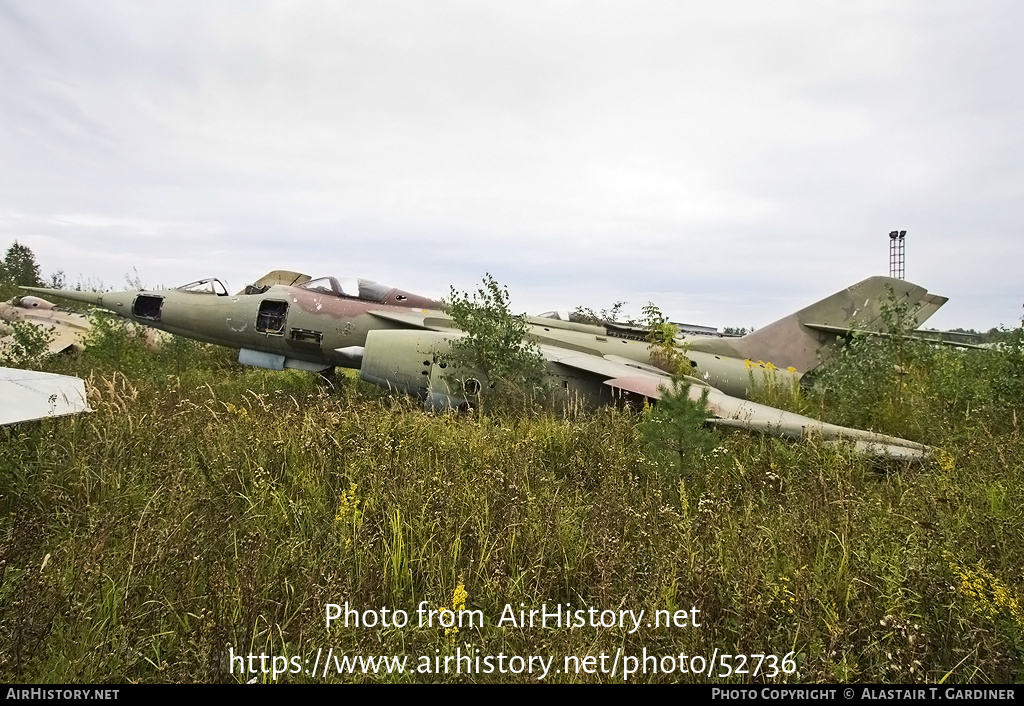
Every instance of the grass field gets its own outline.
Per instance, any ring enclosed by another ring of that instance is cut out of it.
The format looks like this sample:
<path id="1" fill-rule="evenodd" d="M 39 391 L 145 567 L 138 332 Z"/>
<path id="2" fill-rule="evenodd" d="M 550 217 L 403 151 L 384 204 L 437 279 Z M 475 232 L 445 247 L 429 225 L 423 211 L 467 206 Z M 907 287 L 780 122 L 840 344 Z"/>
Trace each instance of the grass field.
<path id="1" fill-rule="evenodd" d="M 857 341 L 821 374 L 811 394 L 777 390 L 765 400 L 832 421 L 902 436 L 938 447 L 935 461 L 922 465 L 877 464 L 836 446 L 789 442 L 741 432 L 715 432 L 712 450 L 692 454 L 682 469 L 644 439 L 645 412 L 610 408 L 573 416 L 426 414 L 414 401 L 380 392 L 346 376 L 333 391 L 319 387 L 315 376 L 241 368 L 230 351 L 176 339 L 158 354 L 147 353 L 135 337 L 112 325 L 80 357 L 30 361 L 38 368 L 86 377 L 94 413 L 0 428 L 0 682 L 324 682 L 360 681 L 621 682 L 662 682 L 1012 682 L 1024 679 L 1024 477 L 1024 351 L 1019 338 L 1001 350 L 964 352 L 896 341 Z M 519 625 L 518 613 L 558 604 L 585 625 Z M 340 657 L 407 656 L 406 672 L 349 664 Z M 326 622 L 329 604 L 359 611 L 360 627 Z M 396 627 L 394 611 L 405 611 L 409 624 Z"/>

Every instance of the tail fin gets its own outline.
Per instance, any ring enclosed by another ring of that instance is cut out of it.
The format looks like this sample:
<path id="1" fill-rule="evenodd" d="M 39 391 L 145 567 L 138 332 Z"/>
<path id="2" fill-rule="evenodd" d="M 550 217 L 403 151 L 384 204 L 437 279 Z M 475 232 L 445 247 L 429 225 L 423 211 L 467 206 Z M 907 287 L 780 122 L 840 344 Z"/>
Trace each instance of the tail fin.
<path id="1" fill-rule="evenodd" d="M 885 331 L 881 308 L 891 301 L 890 292 L 896 304 L 906 306 L 907 315 L 915 326 L 919 326 L 946 302 L 947 298 L 931 294 L 924 288 L 906 281 L 887 277 L 875 276 L 864 280 L 741 338 L 730 341 L 738 355 L 754 360 L 770 361 L 778 367 L 793 367 L 802 372 L 810 371 L 823 361 L 836 337 L 859 331 Z"/>

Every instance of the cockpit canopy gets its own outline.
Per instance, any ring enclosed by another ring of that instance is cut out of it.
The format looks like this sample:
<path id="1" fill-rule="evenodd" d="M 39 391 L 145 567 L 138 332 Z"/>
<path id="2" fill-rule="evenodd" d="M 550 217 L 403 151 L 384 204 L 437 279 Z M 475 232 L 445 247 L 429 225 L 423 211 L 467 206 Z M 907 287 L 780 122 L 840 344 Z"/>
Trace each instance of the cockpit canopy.
<path id="1" fill-rule="evenodd" d="M 228 292 L 226 287 L 219 279 L 213 278 L 208 278 L 189 283 L 181 286 L 176 289 L 180 291 L 199 294 L 211 294 L 219 296 L 227 296 Z"/>
<path id="2" fill-rule="evenodd" d="M 373 281 L 359 278 L 348 278 L 323 277 L 301 284 L 299 288 L 340 297 L 356 298 L 365 301 L 378 303 L 383 301 L 385 297 L 393 288 Z"/>

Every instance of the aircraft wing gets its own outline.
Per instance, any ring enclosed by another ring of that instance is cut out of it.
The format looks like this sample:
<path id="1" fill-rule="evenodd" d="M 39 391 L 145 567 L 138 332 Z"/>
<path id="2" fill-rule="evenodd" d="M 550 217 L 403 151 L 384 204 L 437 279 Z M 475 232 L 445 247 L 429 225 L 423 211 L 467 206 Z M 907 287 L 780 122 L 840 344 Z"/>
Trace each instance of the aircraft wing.
<path id="1" fill-rule="evenodd" d="M 399 313 L 391 311 L 377 310 L 367 312 L 371 315 L 384 320 L 400 324 L 406 327 L 435 331 L 450 330 L 454 327 L 453 321 L 438 311 L 411 309 Z"/>
<path id="2" fill-rule="evenodd" d="M 603 379 L 603 383 L 614 389 L 638 394 L 653 400 L 659 399 L 662 393 L 661 388 L 671 385 L 671 379 L 663 372 L 654 367 L 614 356 L 606 357 L 549 345 L 539 345 L 540 353 L 550 362 L 568 367 L 578 372 L 584 372 Z"/>
<path id="3" fill-rule="evenodd" d="M 82 331 L 69 329 L 65 327 L 53 327 L 52 332 L 52 336 L 48 342 L 47 349 L 48 353 L 53 354 L 62 353 L 66 351 L 73 351 L 80 350 L 83 344 L 84 335 Z"/>
<path id="4" fill-rule="evenodd" d="M 695 401 L 699 401 L 705 389 L 708 393 L 707 403 L 710 423 L 764 433 L 791 439 L 819 438 L 834 443 L 845 441 L 852 442 L 858 452 L 866 455 L 903 459 L 925 459 L 931 456 L 932 449 L 922 444 L 882 434 L 831 424 L 798 414 L 731 396 L 694 378 L 684 378 L 690 385 L 688 396 Z M 659 399 L 674 384 L 669 376 L 656 368 L 615 357 L 602 357 L 549 346 L 541 346 L 541 352 L 548 361 L 602 378 L 604 384 L 616 389 L 641 395 L 654 400 Z"/>
<path id="5" fill-rule="evenodd" d="M 22 305 L 18 306 L 0 302 L 0 320 L 8 322 L 23 321 L 33 324 L 49 334 L 47 352 L 53 354 L 80 349 L 90 326 L 89 319 L 81 313 L 58 310 L 48 301 L 34 297 L 23 297 L 21 301 L 38 303 L 31 306 Z M 11 330 L 0 330 L 0 344 L 10 340 Z"/>
<path id="6" fill-rule="evenodd" d="M 91 411 L 87 401 L 84 383 L 80 378 L 19 369 L 0 368 L 0 425 Z"/>

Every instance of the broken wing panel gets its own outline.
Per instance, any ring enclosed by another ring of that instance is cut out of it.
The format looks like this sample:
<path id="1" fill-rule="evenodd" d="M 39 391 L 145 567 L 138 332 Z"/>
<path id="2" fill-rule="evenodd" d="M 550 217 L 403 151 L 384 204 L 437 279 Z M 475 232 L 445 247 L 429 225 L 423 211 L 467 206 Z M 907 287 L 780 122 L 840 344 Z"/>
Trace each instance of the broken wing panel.
<path id="1" fill-rule="evenodd" d="M 0 424 L 6 424 L 91 411 L 87 401 L 84 381 L 75 377 L 24 370 L 5 368 L 0 368 Z"/>
<path id="2" fill-rule="evenodd" d="M 665 380 L 653 380 L 647 377 L 633 376 L 625 376 L 607 379 L 604 384 L 616 389 L 634 393 L 654 400 L 660 399 L 661 393 L 661 389 L 665 384 Z"/>

